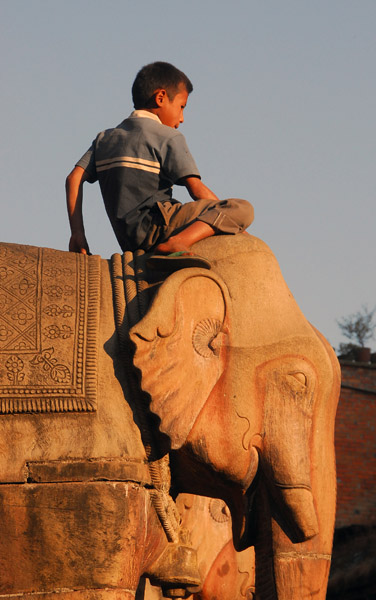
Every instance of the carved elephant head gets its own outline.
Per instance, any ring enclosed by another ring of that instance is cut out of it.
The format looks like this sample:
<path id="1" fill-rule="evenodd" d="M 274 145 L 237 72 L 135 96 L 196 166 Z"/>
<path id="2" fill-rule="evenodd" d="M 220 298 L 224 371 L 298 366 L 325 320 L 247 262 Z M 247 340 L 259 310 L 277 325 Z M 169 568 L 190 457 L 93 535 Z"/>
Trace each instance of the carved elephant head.
<path id="1" fill-rule="evenodd" d="M 174 273 L 160 286 L 149 312 L 131 331 L 131 337 L 136 347 L 134 363 L 141 372 L 141 386 L 151 397 L 150 409 L 160 418 L 160 429 L 171 439 L 171 447 L 192 458 L 192 465 L 205 465 L 208 482 L 213 474 L 225 485 L 222 496 L 232 510 L 235 544 L 239 544 L 246 527 L 247 490 L 255 491 L 255 508 L 270 525 L 270 543 L 274 548 L 274 573 L 278 571 L 278 560 L 292 550 L 302 554 L 303 543 L 312 540 L 306 552 L 319 552 L 328 565 L 334 517 L 335 493 L 335 474 L 333 440 L 334 417 L 339 390 L 339 370 L 332 349 L 305 319 L 283 279 L 275 257 L 264 243 L 250 236 L 240 235 L 209 238 L 195 247 L 213 263 L 213 270 L 187 269 Z M 195 493 L 204 493 L 205 481 L 201 481 L 203 487 L 194 489 Z"/>

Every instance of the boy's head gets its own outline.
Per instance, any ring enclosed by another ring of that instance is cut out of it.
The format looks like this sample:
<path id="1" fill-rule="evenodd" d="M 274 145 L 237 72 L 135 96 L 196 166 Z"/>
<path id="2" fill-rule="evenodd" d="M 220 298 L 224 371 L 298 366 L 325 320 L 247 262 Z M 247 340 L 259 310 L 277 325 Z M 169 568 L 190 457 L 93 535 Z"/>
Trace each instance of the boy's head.
<path id="1" fill-rule="evenodd" d="M 159 61 L 144 66 L 138 73 L 132 87 L 132 96 L 135 109 L 153 108 L 155 105 L 155 95 L 157 91 L 162 89 L 166 91 L 169 100 L 173 101 L 177 93 L 183 90 L 188 94 L 192 92 L 193 88 L 192 84 L 188 77 L 181 71 L 169 63 Z"/>

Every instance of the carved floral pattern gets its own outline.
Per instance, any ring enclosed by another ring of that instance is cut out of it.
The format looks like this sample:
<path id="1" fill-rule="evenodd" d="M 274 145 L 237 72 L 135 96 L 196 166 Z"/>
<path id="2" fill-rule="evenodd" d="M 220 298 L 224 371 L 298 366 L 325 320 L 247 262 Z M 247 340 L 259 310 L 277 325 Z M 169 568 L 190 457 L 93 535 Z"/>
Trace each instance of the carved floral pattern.
<path id="1" fill-rule="evenodd" d="M 30 361 L 31 365 L 35 366 L 39 364 L 43 364 L 43 370 L 48 371 L 52 380 L 58 383 L 66 383 L 70 381 L 70 371 L 66 366 L 62 364 L 58 364 L 57 358 L 53 358 L 54 348 L 49 348 L 42 351 L 41 354 L 37 355 Z"/>
<path id="2" fill-rule="evenodd" d="M 23 270 L 27 268 L 28 266 L 36 264 L 35 263 L 35 258 L 27 254 L 23 254 L 23 255 L 17 257 L 14 262 L 19 268 Z"/>
<path id="3" fill-rule="evenodd" d="M 24 366 L 23 360 L 16 356 L 12 356 L 7 359 L 5 366 L 8 371 L 7 376 L 10 382 L 16 384 L 16 385 L 24 380 L 24 373 L 22 373 Z"/>
<path id="4" fill-rule="evenodd" d="M 11 268 L 4 266 L 2 267 L 0 267 L 0 278 L 1 280 L 5 280 L 8 276 L 12 275 L 14 272 Z"/>
<path id="5" fill-rule="evenodd" d="M 9 312 L 12 319 L 18 323 L 18 324 L 23 326 L 27 324 L 28 322 L 33 320 L 33 315 L 23 307 L 16 307 L 13 311 Z"/>
<path id="6" fill-rule="evenodd" d="M 24 277 L 26 278 L 22 278 L 18 285 L 18 289 L 19 293 L 23 296 L 27 294 L 29 291 L 34 289 L 35 287 L 35 282 L 31 281 L 28 278 Z"/>
<path id="7" fill-rule="evenodd" d="M 73 287 L 68 285 L 61 286 L 56 284 L 54 285 L 48 286 L 45 291 L 47 295 L 51 298 L 55 298 L 60 299 L 64 296 L 69 296 L 73 295 L 74 291 Z"/>
<path id="8" fill-rule="evenodd" d="M 73 314 L 74 310 L 72 306 L 66 305 L 66 304 L 61 307 L 60 307 L 56 304 L 49 304 L 44 310 L 44 312 L 50 316 L 57 316 L 61 315 L 64 318 L 71 317 Z"/>
<path id="9" fill-rule="evenodd" d="M 11 305 L 11 301 L 5 294 L 1 294 L 0 297 L 0 312 L 2 312 Z"/>
<path id="10" fill-rule="evenodd" d="M 50 325 L 44 328 L 44 334 L 47 338 L 52 339 L 60 338 L 65 339 L 69 338 L 71 336 L 73 332 L 70 326 L 66 325 L 62 325 L 60 328 L 58 325 Z"/>
<path id="11" fill-rule="evenodd" d="M 0 243 L 0 414 L 23 412 L 68 411 L 93 411 L 96 407 L 97 334 L 98 330 L 100 264 L 99 260 L 53 250 Z M 49 344 L 42 345 L 46 340 L 50 340 Z"/>
<path id="12" fill-rule="evenodd" d="M 5 325 L 0 325 L 0 342 L 4 342 L 8 340 L 8 339 L 12 334 L 12 330 L 10 329 Z"/>
<path id="13" fill-rule="evenodd" d="M 28 350 L 30 349 L 30 345 L 23 341 L 22 341 L 18 343 L 14 346 L 15 351 L 16 350 Z"/>
<path id="14" fill-rule="evenodd" d="M 73 272 L 72 269 L 67 268 L 63 268 L 55 266 L 50 266 L 52 267 L 47 268 L 43 271 L 45 276 L 55 278 L 59 276 L 64 276 L 68 277 L 72 275 Z"/>

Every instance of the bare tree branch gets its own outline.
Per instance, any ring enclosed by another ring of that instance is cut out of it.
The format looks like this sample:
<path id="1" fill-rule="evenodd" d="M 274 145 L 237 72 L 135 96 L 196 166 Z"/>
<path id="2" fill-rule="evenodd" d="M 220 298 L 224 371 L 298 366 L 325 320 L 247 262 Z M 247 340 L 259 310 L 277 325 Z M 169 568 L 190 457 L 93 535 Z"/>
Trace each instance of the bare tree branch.
<path id="1" fill-rule="evenodd" d="M 373 319 L 376 310 L 376 306 L 371 312 L 366 305 L 363 305 L 361 310 L 348 316 L 337 320 L 337 323 L 341 330 L 342 334 L 352 342 L 357 344 L 359 346 L 364 347 L 366 341 L 372 339 L 374 336 L 374 332 L 376 328 L 376 323 Z"/>

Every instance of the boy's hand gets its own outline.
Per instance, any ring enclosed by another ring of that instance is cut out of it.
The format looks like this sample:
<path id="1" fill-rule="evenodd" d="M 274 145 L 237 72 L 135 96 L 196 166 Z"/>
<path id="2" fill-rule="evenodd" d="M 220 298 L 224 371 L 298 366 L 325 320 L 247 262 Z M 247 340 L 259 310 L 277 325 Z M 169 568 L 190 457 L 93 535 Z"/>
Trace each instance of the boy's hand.
<path id="1" fill-rule="evenodd" d="M 89 248 L 86 238 L 84 233 L 78 232 L 72 234 L 69 243 L 69 251 L 84 254 L 91 255 Z"/>

